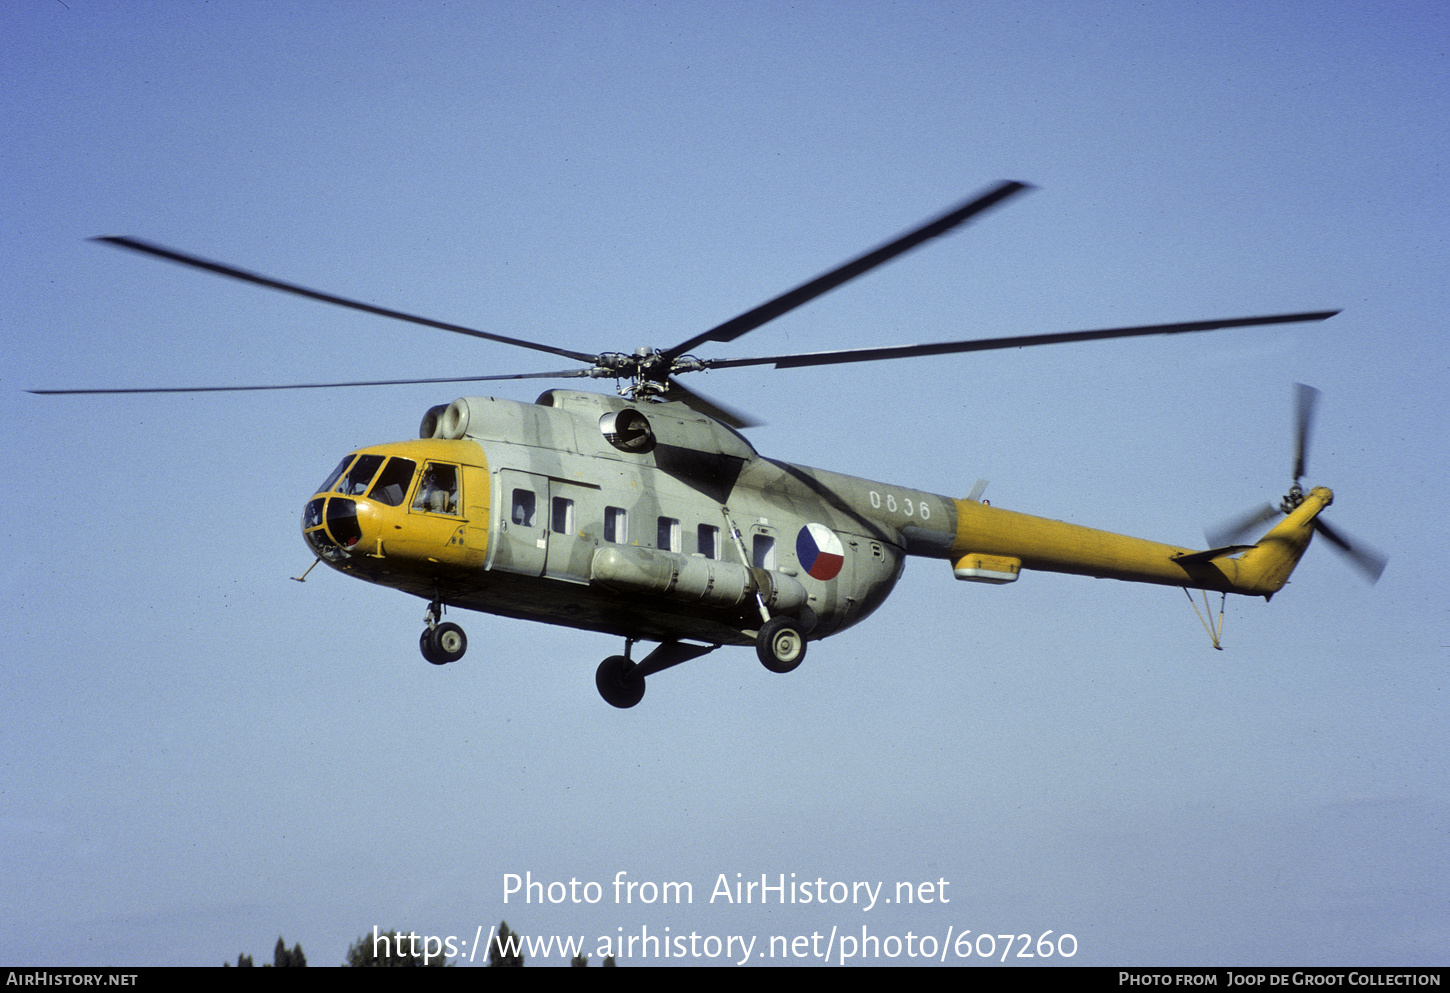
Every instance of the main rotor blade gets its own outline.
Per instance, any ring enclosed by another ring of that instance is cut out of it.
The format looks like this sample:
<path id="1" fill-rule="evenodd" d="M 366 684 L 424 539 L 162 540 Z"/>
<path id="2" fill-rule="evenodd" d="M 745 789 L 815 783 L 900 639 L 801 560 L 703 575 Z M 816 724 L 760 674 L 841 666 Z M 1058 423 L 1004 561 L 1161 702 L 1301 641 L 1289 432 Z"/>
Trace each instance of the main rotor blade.
<path id="1" fill-rule="evenodd" d="M 918 345 L 855 349 L 736 359 L 704 359 L 701 364 L 706 368 L 727 368 L 750 365 L 773 364 L 777 369 L 915 357 L 1117 338 L 1205 331 L 1230 328 L 1325 320 L 1340 311 L 1334 310 L 1247 318 L 1008 337 Z"/>
<path id="2" fill-rule="evenodd" d="M 39 395 L 138 394 L 229 392 L 333 388 L 371 386 L 458 383 L 543 378 L 578 378 L 592 376 L 592 370 L 571 369 L 566 371 L 443 378 L 289 384 L 191 387 L 119 388 L 80 389 L 35 389 L 26 392 Z"/>
<path id="3" fill-rule="evenodd" d="M 757 307 L 663 352 L 667 358 L 674 359 L 707 341 L 725 342 L 733 340 L 928 241 L 952 230 L 977 215 L 1031 186 L 1020 182 L 1007 181 L 975 199 L 960 205 L 898 238 L 815 278 Z"/>
<path id="4" fill-rule="evenodd" d="M 1332 528 L 1320 518 L 1316 518 L 1314 522 L 1315 529 L 1348 558 L 1351 564 L 1372 584 L 1379 579 L 1388 561 L 1386 556 L 1379 552 L 1361 544 L 1357 546 Z"/>
<path id="5" fill-rule="evenodd" d="M 592 355 L 434 320 L 419 316 L 379 307 L 285 282 L 220 263 L 200 258 L 137 239 L 121 236 L 105 236 L 92 239 L 213 273 L 280 291 L 377 315 L 497 342 L 544 352 L 593 364 L 597 358 Z"/>
<path id="6" fill-rule="evenodd" d="M 1317 388 L 1300 383 L 1295 383 L 1296 425 L 1294 479 L 1296 483 L 1307 473 L 1307 455 L 1316 406 L 1321 393 Z"/>
<path id="7" fill-rule="evenodd" d="M 680 402 L 694 410 L 738 430 L 759 425 L 763 423 L 741 412 L 735 410 L 686 387 L 671 376 L 668 380 L 668 388 L 663 395 L 666 400 Z"/>

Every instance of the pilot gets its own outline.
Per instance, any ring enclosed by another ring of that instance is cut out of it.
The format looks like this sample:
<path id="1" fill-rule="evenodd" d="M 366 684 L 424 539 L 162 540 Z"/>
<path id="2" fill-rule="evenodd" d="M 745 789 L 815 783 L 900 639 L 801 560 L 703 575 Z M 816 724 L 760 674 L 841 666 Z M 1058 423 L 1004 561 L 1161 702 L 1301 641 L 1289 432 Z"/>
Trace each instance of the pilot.
<path id="1" fill-rule="evenodd" d="M 429 512 L 452 514 L 456 514 L 456 475 L 451 467 L 430 465 L 425 472 L 416 505 Z"/>

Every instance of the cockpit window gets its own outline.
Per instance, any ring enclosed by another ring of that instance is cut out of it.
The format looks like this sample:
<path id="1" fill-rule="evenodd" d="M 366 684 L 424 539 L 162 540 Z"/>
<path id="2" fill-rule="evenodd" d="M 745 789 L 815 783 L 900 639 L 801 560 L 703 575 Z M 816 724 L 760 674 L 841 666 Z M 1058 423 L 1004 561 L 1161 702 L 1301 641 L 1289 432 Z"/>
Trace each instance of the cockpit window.
<path id="1" fill-rule="evenodd" d="M 344 457 L 333 472 L 329 475 L 324 483 L 314 492 L 326 492 L 331 490 L 353 458 L 352 454 Z"/>
<path id="2" fill-rule="evenodd" d="M 315 527 L 323 523 L 323 512 L 326 498 L 317 498 L 308 502 L 304 510 L 303 521 L 303 531 Z"/>
<path id="3" fill-rule="evenodd" d="M 395 507 L 402 504 L 416 469 L 416 464 L 413 460 L 396 457 L 389 460 L 372 489 L 371 497 L 381 503 Z"/>
<path id="4" fill-rule="evenodd" d="M 384 460 L 384 456 L 372 454 L 360 455 L 337 487 L 337 492 L 350 496 L 360 496 L 366 491 L 369 484 Z"/>
<path id="5" fill-rule="evenodd" d="M 458 490 L 457 466 L 430 462 L 425 465 L 422 481 L 412 505 L 413 510 L 445 514 L 458 514 Z"/>

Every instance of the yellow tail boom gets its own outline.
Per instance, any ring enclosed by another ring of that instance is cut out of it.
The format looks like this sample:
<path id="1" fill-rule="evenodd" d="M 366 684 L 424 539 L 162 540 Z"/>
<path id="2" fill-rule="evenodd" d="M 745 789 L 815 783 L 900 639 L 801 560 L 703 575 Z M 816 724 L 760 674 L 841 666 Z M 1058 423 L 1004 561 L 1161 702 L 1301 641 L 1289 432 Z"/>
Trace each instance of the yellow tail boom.
<path id="1" fill-rule="evenodd" d="M 988 506 L 972 500 L 956 500 L 957 528 L 949 553 L 960 577 L 1000 583 L 1014 578 L 1018 569 L 1031 569 L 1269 597 L 1282 588 L 1312 540 L 1314 518 L 1334 500 L 1331 490 L 1318 486 L 1305 496 L 1303 503 L 1253 545 L 1197 551 Z"/>

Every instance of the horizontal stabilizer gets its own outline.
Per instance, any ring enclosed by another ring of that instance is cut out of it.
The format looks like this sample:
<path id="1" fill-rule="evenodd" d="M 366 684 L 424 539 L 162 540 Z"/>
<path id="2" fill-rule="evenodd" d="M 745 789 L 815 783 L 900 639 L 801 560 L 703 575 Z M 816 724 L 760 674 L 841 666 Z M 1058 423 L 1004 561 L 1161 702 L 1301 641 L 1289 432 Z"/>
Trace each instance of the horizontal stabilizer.
<path id="1" fill-rule="evenodd" d="M 1183 564 L 1207 563 L 1215 559 L 1239 553 L 1257 547 L 1257 545 L 1229 545 L 1193 553 L 1185 553 L 1172 556 L 1174 561 Z"/>

